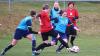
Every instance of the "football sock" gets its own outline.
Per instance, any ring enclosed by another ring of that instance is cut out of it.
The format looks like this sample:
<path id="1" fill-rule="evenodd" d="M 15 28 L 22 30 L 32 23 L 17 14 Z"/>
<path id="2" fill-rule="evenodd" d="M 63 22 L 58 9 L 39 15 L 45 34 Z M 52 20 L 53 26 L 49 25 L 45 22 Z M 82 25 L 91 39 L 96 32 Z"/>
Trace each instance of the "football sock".
<path id="1" fill-rule="evenodd" d="M 3 55 L 14 46 L 11 44 L 9 45 L 5 48 L 3 50 L 1 54 L 2 55 Z"/>
<path id="2" fill-rule="evenodd" d="M 74 45 L 74 41 L 76 37 L 74 36 L 72 36 L 70 42 L 73 47 Z"/>
<path id="3" fill-rule="evenodd" d="M 36 40 L 32 40 L 32 51 L 35 51 L 36 44 Z"/>
<path id="4" fill-rule="evenodd" d="M 48 43 L 48 44 L 44 46 L 46 47 L 53 46 L 50 44 L 52 43 Z M 45 48 L 40 48 L 43 50 Z"/>
<path id="5" fill-rule="evenodd" d="M 67 48 L 69 48 L 68 43 L 66 43 L 63 39 L 62 40 L 60 36 L 59 40 L 61 43 L 62 44 Z"/>
<path id="6" fill-rule="evenodd" d="M 61 45 L 57 48 L 57 51 L 61 51 L 64 47 L 63 44 L 59 44 Z"/>
<path id="7" fill-rule="evenodd" d="M 59 44 L 58 43 L 58 40 L 57 40 L 55 45 Z"/>
<path id="8" fill-rule="evenodd" d="M 39 45 L 36 49 L 36 51 L 40 50 L 41 49 L 45 49 L 43 48 L 47 47 L 51 46 L 51 43 L 45 44 L 47 43 L 43 43 Z"/>

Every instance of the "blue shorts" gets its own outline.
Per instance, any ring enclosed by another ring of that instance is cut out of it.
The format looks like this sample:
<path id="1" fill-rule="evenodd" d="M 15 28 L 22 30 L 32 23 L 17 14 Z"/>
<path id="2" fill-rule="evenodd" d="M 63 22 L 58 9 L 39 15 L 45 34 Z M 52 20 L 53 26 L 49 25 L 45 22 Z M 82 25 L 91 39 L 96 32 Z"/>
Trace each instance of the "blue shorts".
<path id="1" fill-rule="evenodd" d="M 14 39 L 19 40 L 23 38 L 21 37 L 25 37 L 29 34 L 32 34 L 27 30 L 16 29 L 15 33 L 14 34 Z"/>
<path id="2" fill-rule="evenodd" d="M 56 31 L 60 36 L 62 39 L 67 39 L 66 33 L 63 33 Z M 56 43 L 57 39 L 56 38 L 52 37 L 52 41 L 55 41 Z"/>

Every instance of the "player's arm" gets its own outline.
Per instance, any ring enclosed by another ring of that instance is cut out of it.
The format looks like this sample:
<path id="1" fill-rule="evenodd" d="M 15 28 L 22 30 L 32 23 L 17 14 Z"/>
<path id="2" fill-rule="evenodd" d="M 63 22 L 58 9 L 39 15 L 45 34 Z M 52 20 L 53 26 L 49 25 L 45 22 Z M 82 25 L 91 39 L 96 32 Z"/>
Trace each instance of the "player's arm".
<path id="1" fill-rule="evenodd" d="M 79 19 L 78 11 L 76 10 L 75 10 L 75 17 L 73 18 L 77 23 Z"/>
<path id="2" fill-rule="evenodd" d="M 36 17 L 37 18 L 41 17 L 40 13 L 39 15 L 38 13 Z"/>
<path id="3" fill-rule="evenodd" d="M 31 20 L 28 20 L 26 23 L 28 27 L 29 32 L 33 33 L 34 34 L 38 34 L 38 32 L 33 31 L 31 25 L 32 27 L 32 23 Z"/>
<path id="4" fill-rule="evenodd" d="M 34 34 L 38 34 L 38 32 L 34 31 L 33 31 L 31 26 L 28 26 L 29 33 L 30 32 Z"/>
<path id="5" fill-rule="evenodd" d="M 71 24 L 69 25 L 75 29 L 75 30 L 80 31 L 80 30 L 77 26 L 73 26 L 75 25 L 68 19 L 68 24 Z"/>
<path id="6" fill-rule="evenodd" d="M 52 8 L 50 11 L 50 20 L 52 20 Z"/>

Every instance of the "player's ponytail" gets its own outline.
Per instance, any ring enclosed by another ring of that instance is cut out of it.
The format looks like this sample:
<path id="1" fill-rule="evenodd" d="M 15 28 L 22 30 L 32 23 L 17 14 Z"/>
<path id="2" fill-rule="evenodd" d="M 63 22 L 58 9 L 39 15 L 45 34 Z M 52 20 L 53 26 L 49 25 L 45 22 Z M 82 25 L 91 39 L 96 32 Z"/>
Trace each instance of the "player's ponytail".
<path id="1" fill-rule="evenodd" d="M 36 16 L 36 11 L 35 10 L 31 10 L 30 13 L 30 14 L 33 18 L 35 14 Z"/>

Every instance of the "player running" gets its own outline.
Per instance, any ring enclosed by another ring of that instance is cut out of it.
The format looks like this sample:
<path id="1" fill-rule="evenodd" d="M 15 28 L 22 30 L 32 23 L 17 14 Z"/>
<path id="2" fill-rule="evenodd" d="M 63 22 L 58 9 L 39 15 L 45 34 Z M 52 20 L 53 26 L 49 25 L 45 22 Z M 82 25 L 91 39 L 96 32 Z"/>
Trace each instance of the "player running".
<path id="1" fill-rule="evenodd" d="M 33 43 L 34 45 L 36 40 L 34 38 L 36 37 L 32 34 L 38 34 L 38 32 L 32 31 L 31 25 L 32 27 L 32 21 L 35 17 L 36 13 L 33 9 L 31 12 L 30 10 L 30 15 L 25 17 L 25 18 L 22 19 L 17 27 L 15 32 L 14 35 L 14 36 L 11 42 L 8 46 L 4 48 L 0 55 L 1 56 L 6 55 L 4 54 L 18 43 L 18 41 L 22 39 L 22 37 L 24 37 L 30 40 L 30 41 L 35 41 Z M 35 47 L 36 46 L 33 46 L 33 50 Z M 32 39 L 33 36 L 33 40 Z"/>
<path id="2" fill-rule="evenodd" d="M 69 2 L 68 4 L 68 8 L 65 10 L 67 14 L 67 16 L 73 24 L 75 26 L 76 26 L 77 29 L 78 27 L 77 28 L 77 23 L 79 16 L 78 17 L 78 12 L 74 7 L 74 3 L 73 2 Z M 73 47 L 74 45 L 74 41 L 77 35 L 77 30 L 76 30 L 71 26 L 69 25 L 71 24 L 69 24 L 66 30 L 67 34 L 66 34 L 68 37 L 68 41 L 70 36 L 71 36 L 70 42 Z M 62 44 L 58 47 L 57 52 L 61 52 L 59 51 L 64 48 L 64 46 Z M 80 30 L 79 29 L 79 31 L 80 31 Z"/>

